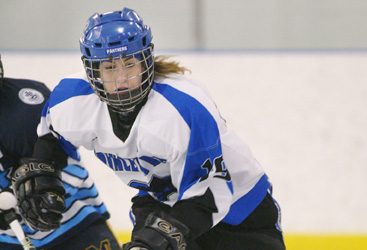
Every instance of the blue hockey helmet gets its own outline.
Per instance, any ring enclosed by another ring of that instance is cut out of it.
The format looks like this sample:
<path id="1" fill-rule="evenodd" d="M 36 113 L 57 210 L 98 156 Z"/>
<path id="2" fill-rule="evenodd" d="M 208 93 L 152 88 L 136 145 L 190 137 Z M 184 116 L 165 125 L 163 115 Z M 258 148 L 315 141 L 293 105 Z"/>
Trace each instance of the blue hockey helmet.
<path id="1" fill-rule="evenodd" d="M 87 58 L 94 59 L 99 59 L 108 58 L 110 55 L 115 56 L 122 53 L 129 54 L 145 49 L 150 45 L 152 38 L 151 30 L 149 26 L 143 24 L 143 21 L 135 11 L 124 7 L 123 11 L 118 11 L 101 14 L 96 13 L 89 18 L 84 31 L 84 35 L 80 40 L 80 46 L 82 54 Z"/>
<path id="2" fill-rule="evenodd" d="M 83 56 L 82 58 L 89 82 L 93 89 L 100 99 L 110 105 L 114 111 L 122 113 L 131 112 L 147 95 L 153 82 L 154 75 L 153 62 L 153 51 L 152 36 L 150 27 L 144 24 L 142 18 L 133 10 L 125 8 L 121 11 L 108 12 L 103 14 L 94 13 L 88 20 L 84 31 L 84 35 L 80 40 L 80 48 Z M 109 62 L 111 67 L 100 67 L 105 62 Z M 113 90 L 108 90 L 107 86 L 113 84 L 116 86 Z M 138 85 L 131 83 L 139 78 L 141 79 Z M 107 74 L 114 74 L 107 80 Z M 126 75 L 122 80 L 118 75 Z M 122 81 L 127 82 L 122 88 Z M 133 58 L 128 62 L 126 60 L 130 58 Z"/>

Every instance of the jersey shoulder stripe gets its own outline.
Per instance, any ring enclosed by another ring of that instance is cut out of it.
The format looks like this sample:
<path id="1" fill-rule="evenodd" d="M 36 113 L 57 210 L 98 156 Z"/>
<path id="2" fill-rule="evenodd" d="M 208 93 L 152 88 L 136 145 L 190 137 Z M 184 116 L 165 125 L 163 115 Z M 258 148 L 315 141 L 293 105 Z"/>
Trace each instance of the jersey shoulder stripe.
<path id="1" fill-rule="evenodd" d="M 159 93 L 171 103 L 175 107 L 191 130 L 191 136 L 194 138 L 200 138 L 205 136 L 205 140 L 191 140 L 191 142 L 197 144 L 189 149 L 189 154 L 195 154 L 199 150 L 218 145 L 219 133 L 217 123 L 211 113 L 207 110 L 205 106 L 196 99 L 188 94 L 181 91 L 167 84 L 155 83 L 152 88 Z"/>
<path id="2" fill-rule="evenodd" d="M 74 75 L 69 78 L 66 78 L 62 79 L 52 92 L 51 94 L 49 106 L 50 108 L 73 97 L 79 96 L 86 95 L 94 94 L 94 92 L 87 80 L 87 79 L 83 78 L 83 75 L 79 73 Z"/>
<path id="3" fill-rule="evenodd" d="M 174 80 L 170 81 L 168 80 L 163 83 L 154 83 L 153 90 L 161 94 L 167 101 L 171 103 L 181 116 L 190 129 L 190 137 L 184 169 L 183 175 L 180 183 L 178 201 L 182 198 L 185 192 L 198 181 L 198 182 L 208 173 L 204 166 L 209 164 L 211 167 L 218 159 L 222 159 L 222 152 L 221 141 L 218 122 L 222 122 L 216 112 L 214 103 L 201 87 L 185 79 L 178 79 L 178 81 Z M 226 183 L 231 193 L 233 193 L 233 186 L 229 179 Z M 225 168 L 224 162 L 220 167 Z M 196 167 L 200 163 L 200 168 Z M 218 117 L 215 120 L 214 116 Z"/>

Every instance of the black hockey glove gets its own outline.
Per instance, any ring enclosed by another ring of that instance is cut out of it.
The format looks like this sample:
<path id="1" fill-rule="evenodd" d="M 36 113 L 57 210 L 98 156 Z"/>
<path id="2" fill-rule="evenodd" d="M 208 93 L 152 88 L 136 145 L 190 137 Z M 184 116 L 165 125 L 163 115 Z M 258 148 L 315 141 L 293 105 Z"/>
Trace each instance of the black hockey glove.
<path id="1" fill-rule="evenodd" d="M 55 168 L 53 164 L 41 162 L 35 159 L 27 158 L 22 158 L 21 164 L 12 175 L 12 184 L 15 195 L 18 201 L 19 212 L 25 221 L 33 230 L 48 231 L 60 227 L 60 222 L 62 218 L 62 213 L 65 209 L 65 203 L 64 198 L 65 190 L 61 180 L 61 171 Z"/>
<path id="2" fill-rule="evenodd" d="M 186 250 L 186 241 L 189 237 L 189 229 L 183 224 L 172 217 L 164 213 L 157 214 L 153 212 L 149 215 L 143 228 L 137 232 L 133 234 L 132 241 L 127 243 L 123 245 L 123 250 Z"/>
<path id="3" fill-rule="evenodd" d="M 21 219 L 20 215 L 16 214 L 15 210 L 13 209 L 9 209 L 11 210 L 1 211 L 0 216 L 0 229 L 2 230 L 6 230 L 10 228 L 10 224 L 8 224 L 14 220 L 16 220 L 20 221 Z"/>
<path id="4" fill-rule="evenodd" d="M 5 213 L 2 211 L 1 210 L 0 217 L 0 230 L 6 230 L 10 228 L 6 220 L 5 219 Z"/>

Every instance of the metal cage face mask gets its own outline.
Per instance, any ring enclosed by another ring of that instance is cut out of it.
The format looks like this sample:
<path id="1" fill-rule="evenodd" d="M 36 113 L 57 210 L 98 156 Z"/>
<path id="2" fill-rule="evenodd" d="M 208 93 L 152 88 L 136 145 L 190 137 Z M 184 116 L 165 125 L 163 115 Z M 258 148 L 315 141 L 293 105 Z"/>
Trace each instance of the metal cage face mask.
<path id="1" fill-rule="evenodd" d="M 100 99 L 108 104 L 115 112 L 122 113 L 127 113 L 133 111 L 136 106 L 147 96 L 153 82 L 154 74 L 154 59 L 152 46 L 148 46 L 148 47 L 140 51 L 127 55 L 122 54 L 121 56 L 102 59 L 93 59 L 83 58 L 83 62 L 89 82 L 93 89 Z"/>

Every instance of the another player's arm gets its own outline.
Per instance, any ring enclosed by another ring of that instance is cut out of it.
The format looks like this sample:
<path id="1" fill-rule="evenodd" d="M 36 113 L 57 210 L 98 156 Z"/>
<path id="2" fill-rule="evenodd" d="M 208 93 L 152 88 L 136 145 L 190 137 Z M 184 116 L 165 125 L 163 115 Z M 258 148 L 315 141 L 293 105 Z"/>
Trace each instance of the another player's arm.
<path id="1" fill-rule="evenodd" d="M 62 217 L 62 213 L 65 209 L 65 203 L 64 198 L 65 190 L 61 180 L 61 169 L 67 165 L 67 155 L 62 148 L 58 139 L 50 133 L 38 138 L 34 150 L 32 158 L 22 158 L 19 166 L 14 172 L 12 176 L 12 184 L 15 195 L 18 201 L 19 211 L 23 218 L 30 227 L 42 231 L 46 231 L 59 228 Z"/>

